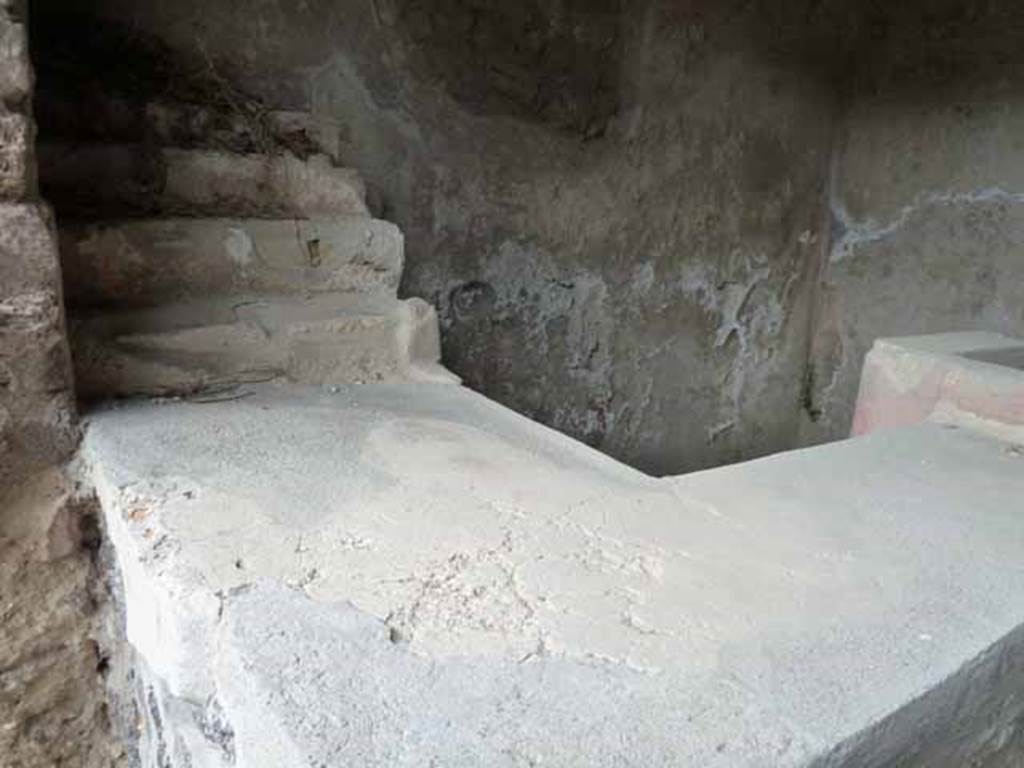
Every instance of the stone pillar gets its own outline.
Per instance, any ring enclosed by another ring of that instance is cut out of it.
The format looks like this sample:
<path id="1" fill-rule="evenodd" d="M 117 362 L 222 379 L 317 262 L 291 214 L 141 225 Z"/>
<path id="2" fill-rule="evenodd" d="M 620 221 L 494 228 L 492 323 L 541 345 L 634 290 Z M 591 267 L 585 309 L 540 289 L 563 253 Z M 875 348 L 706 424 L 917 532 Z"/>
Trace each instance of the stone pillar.
<path id="1" fill-rule="evenodd" d="M 59 259 L 52 212 L 38 197 L 33 146 L 35 135 L 31 109 L 33 80 L 28 54 L 25 0 L 0 0 L 0 765 L 33 768 L 58 765 L 105 768 L 123 765 L 121 749 L 110 739 L 102 670 L 108 668 L 97 643 L 104 594 L 95 559 L 97 538 L 95 508 L 87 489 L 80 488 L 66 466 L 78 443 L 69 350 L 66 338 Z"/>
<path id="2" fill-rule="evenodd" d="M 74 404 L 70 359 L 65 328 L 59 260 L 52 212 L 38 197 L 34 151 L 35 131 L 31 112 L 32 72 L 28 56 L 25 0 L 0 0 L 0 489 L 20 475 L 67 458 L 75 447 Z"/>

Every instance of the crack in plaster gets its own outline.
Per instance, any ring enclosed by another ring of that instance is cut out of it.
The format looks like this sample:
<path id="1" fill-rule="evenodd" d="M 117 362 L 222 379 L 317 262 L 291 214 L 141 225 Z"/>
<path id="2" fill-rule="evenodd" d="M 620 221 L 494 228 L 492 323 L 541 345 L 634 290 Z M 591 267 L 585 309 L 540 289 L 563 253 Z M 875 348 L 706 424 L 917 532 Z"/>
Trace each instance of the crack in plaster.
<path id="1" fill-rule="evenodd" d="M 913 203 L 904 206 L 896 217 L 888 223 L 881 224 L 872 218 L 857 221 L 851 214 L 835 192 L 831 195 L 830 209 L 833 217 L 842 232 L 830 250 L 829 263 L 838 263 L 852 256 L 856 246 L 881 241 L 893 235 L 905 226 L 914 214 L 930 207 L 948 205 L 970 205 L 1000 202 L 1017 204 L 1024 203 L 1024 193 L 1011 192 L 998 187 L 991 187 L 974 191 L 932 193 L 916 197 Z"/>

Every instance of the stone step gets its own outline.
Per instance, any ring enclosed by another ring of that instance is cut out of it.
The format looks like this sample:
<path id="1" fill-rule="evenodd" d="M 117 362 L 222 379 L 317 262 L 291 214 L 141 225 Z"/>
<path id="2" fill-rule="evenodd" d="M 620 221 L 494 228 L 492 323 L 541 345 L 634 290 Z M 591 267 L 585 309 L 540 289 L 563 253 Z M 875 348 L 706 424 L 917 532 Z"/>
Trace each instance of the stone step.
<path id="1" fill-rule="evenodd" d="M 304 299 L 285 297 L 246 300 L 224 299 L 167 305 L 151 309 L 85 313 L 72 318 L 71 331 L 78 395 L 86 400 L 137 395 L 181 395 L 263 381 L 296 382 L 306 384 L 341 384 L 414 380 L 449 382 L 458 380 L 439 366 L 440 345 L 434 309 L 419 299 L 400 301 L 325 294 Z"/>
<path id="2" fill-rule="evenodd" d="M 85 216 L 174 215 L 203 217 L 232 216 L 271 218 L 352 215 L 368 216 L 363 180 L 355 170 L 335 167 L 327 156 L 317 155 L 305 161 L 292 155 L 237 154 L 223 151 L 148 147 L 126 144 L 93 145 L 43 144 L 39 147 L 42 193 L 62 212 Z"/>
<path id="3" fill-rule="evenodd" d="M 402 272 L 404 240 L 401 231 L 389 222 L 363 217 L 345 216 L 328 219 L 294 220 L 168 218 L 79 224 L 72 222 L 60 227 L 60 242 L 67 302 L 73 308 L 101 306 L 143 307 L 213 295 L 310 294 L 333 292 L 396 293 Z"/>

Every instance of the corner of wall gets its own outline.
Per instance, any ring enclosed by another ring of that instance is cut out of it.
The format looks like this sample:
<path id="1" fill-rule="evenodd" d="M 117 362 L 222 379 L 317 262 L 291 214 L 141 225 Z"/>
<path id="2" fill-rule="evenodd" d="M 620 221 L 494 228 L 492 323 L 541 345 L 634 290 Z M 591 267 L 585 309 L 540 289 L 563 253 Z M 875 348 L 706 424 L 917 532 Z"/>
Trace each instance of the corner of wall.
<path id="1" fill-rule="evenodd" d="M 35 160 L 35 129 L 32 111 L 33 76 L 28 49 L 26 0 L 0 0 L 0 592 L 4 603 L 0 634 L 0 665 L 4 681 L 0 689 L 0 763 L 11 766 L 77 765 L 86 768 L 118 765 L 120 750 L 110 743 L 103 689 L 103 653 L 98 643 L 97 619 L 102 587 L 96 564 L 96 515 L 89 491 L 78 483 L 67 466 L 78 444 L 78 432 L 55 227 L 51 210 L 38 196 Z"/>

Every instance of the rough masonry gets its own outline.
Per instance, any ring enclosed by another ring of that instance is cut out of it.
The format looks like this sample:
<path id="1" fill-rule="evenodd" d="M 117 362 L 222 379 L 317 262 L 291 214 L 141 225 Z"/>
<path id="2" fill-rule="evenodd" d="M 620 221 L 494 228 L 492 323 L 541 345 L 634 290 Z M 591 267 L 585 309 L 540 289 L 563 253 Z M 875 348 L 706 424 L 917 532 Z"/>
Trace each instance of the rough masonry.
<path id="1" fill-rule="evenodd" d="M 98 541 L 96 503 L 63 466 L 78 443 L 70 362 L 66 337 L 59 261 L 53 215 L 37 195 L 32 107 L 32 70 L 29 62 L 25 2 L 6 0 L 0 4 L 0 761 L 10 768 L 42 768 L 57 765 L 112 766 L 120 750 L 109 743 L 104 705 L 101 651 L 95 640 L 97 607 L 104 591 L 93 561 Z"/>

